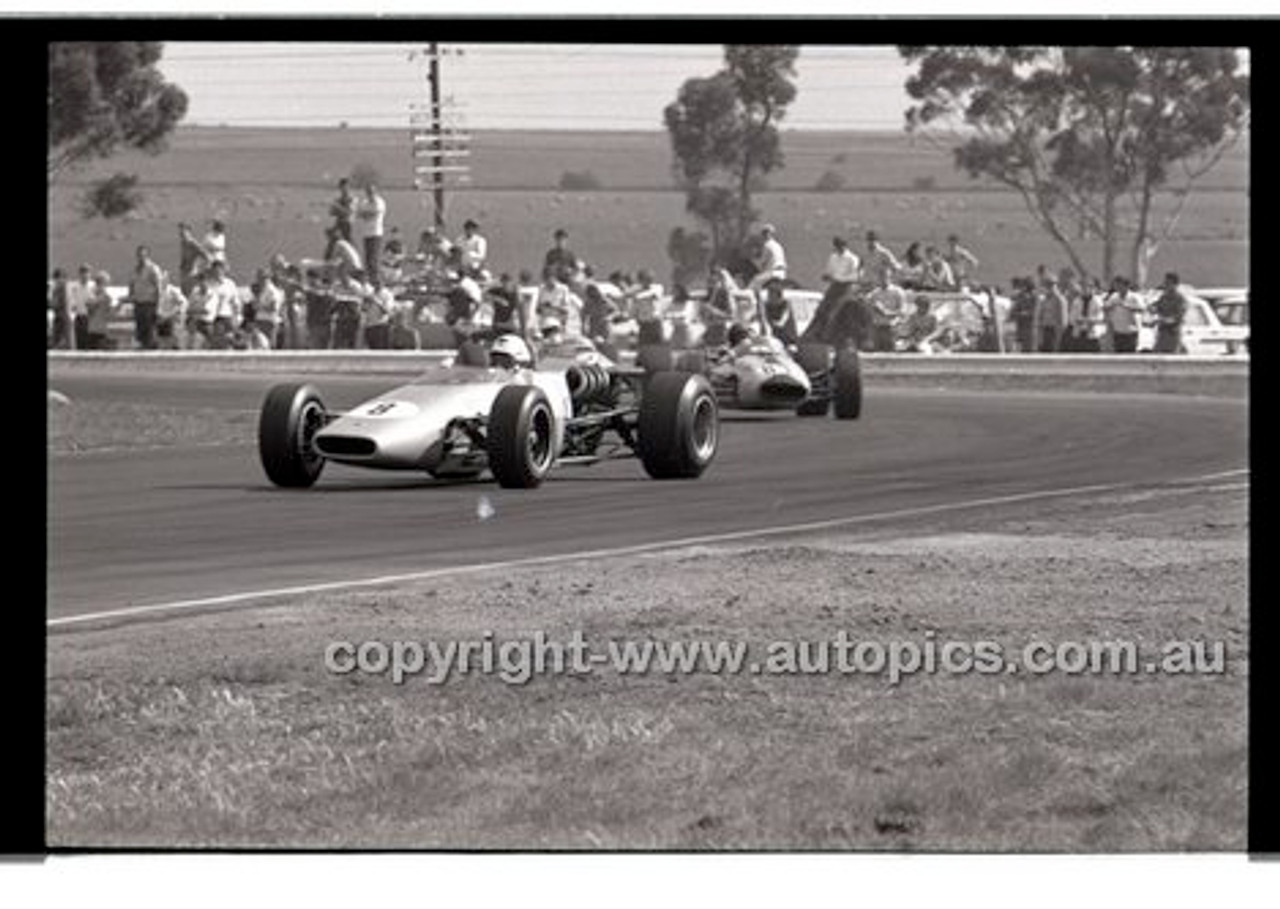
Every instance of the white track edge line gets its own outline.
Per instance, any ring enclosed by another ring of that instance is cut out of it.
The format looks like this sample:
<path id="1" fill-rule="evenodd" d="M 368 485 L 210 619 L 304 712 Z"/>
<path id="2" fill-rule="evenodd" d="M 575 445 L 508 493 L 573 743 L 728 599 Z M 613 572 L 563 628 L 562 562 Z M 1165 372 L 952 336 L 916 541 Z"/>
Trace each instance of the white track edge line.
<path id="1" fill-rule="evenodd" d="M 47 619 L 46 628 L 58 628 L 103 621 L 238 604 L 245 604 L 291 596 L 420 581 L 506 569 L 544 566 L 593 559 L 632 555 L 747 539 L 805 533 L 882 520 L 1083 494 L 1114 491 L 1148 484 L 1144 482 L 1100 484 L 1014 494 L 793 524 L 711 534 L 572 553 L 564 553 L 492 562 L 472 564 L 366 578 L 243 592 L 202 598 L 174 601 Z M 1165 480 L 1161 484 L 1171 484 L 1204 481 L 1251 473 L 1249 467 L 1210 474 Z"/>

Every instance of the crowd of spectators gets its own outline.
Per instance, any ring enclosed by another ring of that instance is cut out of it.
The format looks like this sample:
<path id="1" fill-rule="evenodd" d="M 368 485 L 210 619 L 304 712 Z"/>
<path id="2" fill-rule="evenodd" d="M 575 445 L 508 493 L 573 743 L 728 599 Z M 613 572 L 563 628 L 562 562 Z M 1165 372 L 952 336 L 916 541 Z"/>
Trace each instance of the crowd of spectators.
<path id="1" fill-rule="evenodd" d="M 691 323 L 703 324 L 706 343 L 722 343 L 734 324 L 793 343 L 809 339 L 873 350 L 917 350 L 944 341 L 949 329 L 929 306 L 937 294 L 968 292 L 987 301 L 983 330 L 985 349 L 1031 352 L 1133 352 L 1148 307 L 1125 278 L 1117 276 L 1108 290 L 1066 268 L 1055 274 L 1042 265 L 1035 277 L 1013 278 L 1009 316 L 1014 329 L 1007 339 L 999 330 L 995 288 L 978 284 L 979 259 L 952 234 L 945 248 L 912 241 L 899 256 L 873 231 L 867 232 L 861 255 L 837 235 L 822 276 L 827 288 L 803 334 L 784 290 L 795 284 L 788 272 L 786 251 L 773 224 L 758 229 L 749 268 L 738 274 L 714 266 L 699 295 L 678 284 L 668 292 L 647 269 L 600 276 L 571 249 L 568 230 L 556 229 L 539 271 L 494 274 L 489 271 L 489 245 L 478 222 L 469 218 L 455 240 L 433 226 L 422 231 L 412 252 L 395 226 L 387 230 L 387 206 L 376 185 L 369 183 L 356 192 L 344 178 L 330 204 L 322 257 L 290 263 L 278 254 L 255 271 L 245 290 L 237 287 L 228 255 L 227 225 L 215 218 L 200 238 L 187 223 L 179 223 L 177 274 L 168 272 L 140 245 L 124 298 L 116 301 L 107 290 L 111 276 L 85 263 L 74 280 L 55 268 L 49 289 L 50 346 L 67 349 L 104 349 L 114 344 L 109 330 L 122 302 L 131 305 L 134 344 L 141 349 L 195 349 L 418 348 L 425 332 L 434 331 L 428 346 L 479 334 L 475 316 L 484 305 L 491 314 L 484 332 L 517 334 L 530 341 L 581 337 L 607 343 L 621 321 L 637 325 L 640 343 L 674 335 L 676 342 Z M 1156 350 L 1175 351 L 1186 302 L 1172 273 L 1153 309 L 1160 323 Z"/>

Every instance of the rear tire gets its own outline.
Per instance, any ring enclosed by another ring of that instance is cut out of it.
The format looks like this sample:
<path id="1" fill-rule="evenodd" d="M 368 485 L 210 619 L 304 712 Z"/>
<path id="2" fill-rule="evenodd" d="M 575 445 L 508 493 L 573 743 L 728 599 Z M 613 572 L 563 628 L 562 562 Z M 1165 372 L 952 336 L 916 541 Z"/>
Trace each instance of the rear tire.
<path id="1" fill-rule="evenodd" d="M 326 411 L 316 389 L 308 384 L 283 384 L 272 387 L 268 392 L 260 412 L 258 443 L 260 459 L 268 478 L 277 486 L 288 488 L 308 488 L 316 482 L 324 466 L 324 458 L 313 447 L 314 434 L 327 423 Z"/>
<path id="2" fill-rule="evenodd" d="M 810 397 L 800 403 L 797 408 L 797 415 L 802 416 L 826 416 L 831 409 L 833 370 L 832 371 L 833 349 L 829 344 L 813 342 L 800 344 L 796 357 L 797 363 L 809 377 L 813 391 Z"/>
<path id="3" fill-rule="evenodd" d="M 686 479 L 700 476 L 713 459 L 718 446 L 718 410 L 713 390 L 705 376 L 678 372 L 661 372 L 653 375 L 644 390 L 640 404 L 637 428 L 637 452 L 647 473 L 654 479 Z"/>
<path id="4" fill-rule="evenodd" d="M 541 484 L 554 462 L 555 421 L 548 397 L 539 387 L 523 385 L 505 386 L 495 399 L 490 411 L 487 427 L 487 449 L 489 468 L 498 484 L 505 488 L 535 488 Z"/>
<path id="5" fill-rule="evenodd" d="M 857 419 L 861 416 L 863 392 L 860 357 L 857 351 L 851 348 L 837 350 L 834 374 L 834 392 L 833 396 L 835 416 L 838 419 Z"/>

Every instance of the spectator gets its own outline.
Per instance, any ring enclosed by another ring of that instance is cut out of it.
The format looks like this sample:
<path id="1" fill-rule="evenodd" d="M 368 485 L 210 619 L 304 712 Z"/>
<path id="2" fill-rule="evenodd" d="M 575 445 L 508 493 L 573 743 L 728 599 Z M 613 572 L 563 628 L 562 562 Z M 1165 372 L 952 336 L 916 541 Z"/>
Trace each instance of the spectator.
<path id="1" fill-rule="evenodd" d="M 447 325 L 454 326 L 459 324 L 470 325 L 474 320 L 477 308 L 483 298 L 483 292 L 477 281 L 466 273 L 455 273 L 456 279 L 447 296 L 448 306 L 445 320 Z"/>
<path id="2" fill-rule="evenodd" d="M 333 349 L 356 349 L 361 338 L 362 309 L 366 299 L 372 292 L 372 286 L 367 281 L 367 272 L 343 267 L 339 269 L 338 274 L 330 288 L 332 333 L 331 342 Z"/>
<path id="3" fill-rule="evenodd" d="M 851 296 L 859 276 L 861 262 L 857 256 L 848 246 L 843 237 L 835 236 L 832 241 L 833 250 L 829 257 L 822 277 L 827 283 L 826 290 L 802 336 L 804 340 L 827 341 L 838 344 L 844 338 L 837 338 L 835 328 L 849 324 L 845 312 L 851 301 Z"/>
<path id="4" fill-rule="evenodd" d="M 91 266 L 86 263 L 80 266 L 78 272 L 78 280 L 67 284 L 67 299 L 68 311 L 72 325 L 72 349 L 88 349 L 88 305 L 96 290 L 92 276 Z"/>
<path id="5" fill-rule="evenodd" d="M 964 289 L 970 284 L 980 263 L 977 257 L 969 250 L 960 244 L 958 235 L 952 233 L 948 238 L 948 251 L 946 255 L 946 260 L 949 265 L 957 287 Z"/>
<path id="6" fill-rule="evenodd" d="M 109 327 L 115 304 L 108 290 L 111 276 L 105 271 L 99 271 L 94 277 L 92 292 L 87 301 L 86 340 L 86 349 L 95 350 L 105 350 L 112 346 L 109 334 Z"/>
<path id="7" fill-rule="evenodd" d="M 1137 349 L 1141 321 L 1146 309 L 1140 297 L 1134 292 L 1128 279 L 1123 276 L 1115 276 L 1112 281 L 1111 290 L 1103 302 L 1103 308 L 1110 337 L 1111 350 L 1116 353 L 1134 353 Z"/>
<path id="8" fill-rule="evenodd" d="M 875 231 L 869 231 L 866 235 L 867 254 L 864 261 L 863 278 L 877 288 L 885 286 L 882 280 L 886 279 L 891 283 L 895 280 L 898 273 L 902 270 L 902 266 L 888 247 L 881 243 Z"/>
<path id="9" fill-rule="evenodd" d="M 276 284 L 268 268 L 260 268 L 251 287 L 252 295 L 252 322 L 249 326 L 251 345 L 254 349 L 272 349 L 280 346 L 281 327 L 285 318 L 286 296 L 284 290 Z"/>
<path id="10" fill-rule="evenodd" d="M 1182 353 L 1181 333 L 1188 304 L 1185 296 L 1180 289 L 1180 279 L 1177 273 L 1167 272 L 1164 277 L 1160 296 L 1156 299 L 1153 308 L 1157 323 L 1157 332 L 1154 353 Z"/>
<path id="11" fill-rule="evenodd" d="M 195 282 L 189 296 L 186 317 L 186 340 L 188 349 L 202 349 L 209 346 L 212 336 L 212 312 L 209 305 L 209 274 L 201 275 Z"/>
<path id="12" fill-rule="evenodd" d="M 360 227 L 360 232 L 363 242 L 363 257 L 368 279 L 376 284 L 380 279 L 380 267 L 385 217 L 387 208 L 385 200 L 379 195 L 377 184 L 370 182 L 365 188 L 364 196 L 357 205 L 356 214 Z"/>
<path id="13" fill-rule="evenodd" d="M 894 337 L 897 325 L 905 315 L 908 302 L 906 293 L 902 288 L 893 283 L 889 269 L 882 269 L 878 276 L 878 285 L 867 297 L 873 320 L 873 348 L 878 351 L 893 351 L 895 347 Z"/>
<path id="14" fill-rule="evenodd" d="M 760 228 L 759 241 L 759 250 L 752 260 L 755 272 L 748 284 L 748 289 L 758 294 L 762 288 L 766 288 L 773 280 L 784 281 L 787 277 L 787 262 L 784 248 L 776 236 L 776 230 L 772 224 L 765 224 Z"/>
<path id="15" fill-rule="evenodd" d="M 205 283 L 204 304 L 209 333 L 209 346 L 216 349 L 222 349 L 233 346 L 241 312 L 239 293 L 235 283 L 227 276 L 225 262 L 215 259 L 210 264 Z"/>
<path id="16" fill-rule="evenodd" d="M 554 266 L 549 265 L 544 267 L 543 280 L 539 287 L 535 308 L 540 336 L 544 338 L 558 332 L 567 337 L 581 337 L 581 306 L 568 287 L 558 279 L 558 272 Z"/>
<path id="17" fill-rule="evenodd" d="M 403 269 L 406 256 L 404 244 L 398 227 L 393 226 L 388 233 L 383 250 L 380 272 L 382 286 L 398 284 L 403 280 Z"/>
<path id="18" fill-rule="evenodd" d="M 197 281 L 207 262 L 203 247 L 195 237 L 189 225 L 185 223 L 178 223 L 179 241 L 179 265 L 178 270 L 179 284 L 184 296 L 190 297 Z"/>
<path id="19" fill-rule="evenodd" d="M 544 273 L 547 268 L 553 269 L 553 278 L 560 283 L 568 283 L 572 281 L 577 270 L 578 260 L 576 256 L 567 246 L 568 232 L 561 227 L 553 233 L 553 246 L 546 254 L 544 258 Z"/>
<path id="20" fill-rule="evenodd" d="M 49 290 L 48 305 L 52 319 L 49 347 L 59 349 L 75 349 L 73 322 L 69 306 L 68 282 L 62 268 L 55 268 L 52 273 L 52 280 Z"/>
<path id="21" fill-rule="evenodd" d="M 1038 323 L 1040 327 L 1040 352 L 1057 353 L 1061 349 L 1064 332 L 1068 322 L 1068 304 L 1058 285 L 1058 279 L 1050 273 L 1046 272 L 1043 281 L 1038 310 Z"/>
<path id="22" fill-rule="evenodd" d="M 463 236 L 459 238 L 456 244 L 461 250 L 461 263 L 462 269 L 473 277 L 479 278 L 484 269 L 487 258 L 487 239 L 479 233 L 479 225 L 475 220 L 469 219 L 463 225 L 464 231 Z"/>
<path id="23" fill-rule="evenodd" d="M 356 200 L 350 191 L 349 180 L 345 177 L 338 180 L 338 197 L 330 204 L 329 211 L 334 220 L 326 233 L 328 243 L 323 257 L 327 260 L 333 257 L 333 246 L 339 238 L 351 243 L 352 237 L 352 223 L 356 207 Z"/>
<path id="24" fill-rule="evenodd" d="M 1073 281 L 1069 296 L 1069 331 L 1070 339 L 1066 346 L 1068 350 L 1086 353 L 1097 353 L 1101 351 L 1101 341 L 1105 331 L 1105 319 L 1103 315 L 1101 301 L 1090 283 L 1079 284 Z"/>
<path id="25" fill-rule="evenodd" d="M 128 289 L 128 297 L 132 305 L 135 328 L 135 339 L 141 348 L 147 350 L 156 348 L 156 331 L 157 309 L 164 292 L 166 281 L 161 268 L 151 259 L 148 247 L 138 246 L 136 252 L 136 263 Z"/>
<path id="26" fill-rule="evenodd" d="M 210 229 L 200 243 L 208 267 L 217 262 L 221 262 L 225 267 L 228 263 L 227 244 L 227 236 L 224 222 L 218 219 L 212 219 L 210 223 Z"/>
<path id="27" fill-rule="evenodd" d="M 180 287 L 169 281 L 166 274 L 163 284 L 164 288 L 157 307 L 156 332 L 157 347 L 161 349 L 179 349 L 183 348 L 185 320 L 188 302 Z"/>
<path id="28" fill-rule="evenodd" d="M 1034 283 L 1030 277 L 1016 277 L 1012 279 L 1013 296 L 1010 314 L 1015 326 L 1016 343 L 1017 351 L 1021 353 L 1031 353 L 1036 351 L 1037 322 L 1039 303 Z"/>
<path id="29" fill-rule="evenodd" d="M 488 297 L 493 309 L 492 330 L 493 338 L 505 334 L 515 334 L 530 342 L 534 339 L 530 328 L 534 322 L 532 311 L 527 297 L 522 297 L 519 284 L 508 272 L 500 276 L 498 285 L 488 291 Z"/>
<path id="30" fill-rule="evenodd" d="M 344 268 L 348 271 L 362 271 L 364 266 L 363 260 L 359 251 L 353 243 L 336 235 L 334 229 L 330 228 L 330 240 L 329 247 L 330 253 L 325 261 L 334 268 L 335 272 Z"/>
<path id="31" fill-rule="evenodd" d="M 364 344 L 369 349 L 387 349 L 391 347 L 391 333 L 397 309 L 397 304 L 394 296 L 390 289 L 384 285 L 370 287 L 361 304 L 361 314 Z"/>
<path id="32" fill-rule="evenodd" d="M 917 294 L 915 298 L 915 309 L 907 318 L 903 324 L 900 333 L 906 352 L 932 353 L 932 343 L 942 334 L 937 318 L 932 313 L 929 298 L 923 294 Z"/>
<path id="33" fill-rule="evenodd" d="M 920 289 L 927 283 L 927 262 L 921 251 L 922 244 L 916 241 L 911 243 L 905 251 L 896 277 L 899 284 L 905 289 Z"/>
<path id="34" fill-rule="evenodd" d="M 936 246 L 930 245 L 925 250 L 925 282 L 928 288 L 945 291 L 954 291 L 957 286 L 950 267 Z"/>
<path id="35" fill-rule="evenodd" d="M 785 297 L 783 279 L 774 276 L 765 286 L 765 296 L 762 306 L 763 321 L 769 334 L 784 344 L 790 346 L 798 345 L 799 339 L 795 316 L 790 301 Z"/>
<path id="36" fill-rule="evenodd" d="M 454 248 L 452 243 L 440 235 L 435 228 L 426 228 L 420 236 L 417 254 L 417 258 L 422 261 L 425 268 L 430 271 L 438 271 L 444 269 L 450 260 Z"/>

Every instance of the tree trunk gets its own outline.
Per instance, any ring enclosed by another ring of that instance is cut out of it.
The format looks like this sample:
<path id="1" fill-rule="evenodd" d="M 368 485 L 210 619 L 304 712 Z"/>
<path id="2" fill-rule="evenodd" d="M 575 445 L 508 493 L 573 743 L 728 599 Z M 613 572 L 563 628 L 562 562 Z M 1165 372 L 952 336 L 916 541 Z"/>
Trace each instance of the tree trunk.
<path id="1" fill-rule="evenodd" d="M 1115 272 L 1116 221 L 1116 206 L 1114 190 L 1108 189 L 1104 198 L 1103 227 L 1103 239 L 1104 243 L 1103 258 L 1103 277 L 1104 286 L 1110 286 Z"/>

